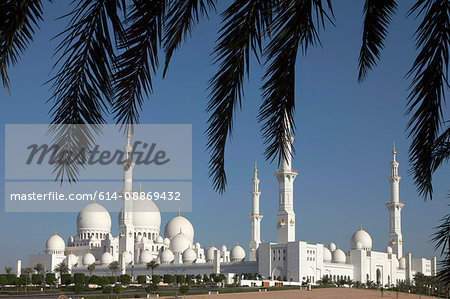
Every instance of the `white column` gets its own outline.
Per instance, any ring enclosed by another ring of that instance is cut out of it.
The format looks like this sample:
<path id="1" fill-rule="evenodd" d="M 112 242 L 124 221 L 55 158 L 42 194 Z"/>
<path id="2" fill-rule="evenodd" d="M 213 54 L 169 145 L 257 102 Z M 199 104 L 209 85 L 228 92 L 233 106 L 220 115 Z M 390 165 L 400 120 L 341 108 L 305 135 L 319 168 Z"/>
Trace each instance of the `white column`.
<path id="1" fill-rule="evenodd" d="M 401 218 L 401 211 L 404 205 L 405 204 L 399 201 L 399 182 L 401 178 L 398 174 L 398 168 L 399 164 L 396 160 L 396 156 L 395 143 L 392 154 L 393 156 L 393 160 L 390 164 L 391 172 L 388 178 L 390 183 L 390 202 L 386 203 L 386 205 L 389 211 L 390 217 L 389 228 L 390 226 L 388 245 L 392 247 L 393 251 L 397 256 L 397 258 L 403 257 L 402 248 Z"/>
<path id="2" fill-rule="evenodd" d="M 132 261 L 134 261 L 134 238 L 133 215 L 133 202 L 132 198 L 133 194 L 132 187 L 132 173 L 135 163 L 132 159 L 132 147 L 130 144 L 131 135 L 128 131 L 127 138 L 127 143 L 124 147 L 124 150 L 126 161 L 122 164 L 123 168 L 123 189 L 121 193 L 122 197 L 122 216 L 120 220 L 119 227 L 119 252 L 123 253 L 125 251 L 129 252 L 133 256 Z"/>
<path id="3" fill-rule="evenodd" d="M 16 267 L 16 276 L 19 277 L 20 277 L 21 273 L 21 260 L 17 260 Z"/>
<path id="4" fill-rule="evenodd" d="M 274 173 L 279 183 L 279 209 L 277 215 L 277 243 L 286 243 L 295 241 L 295 216 L 293 204 L 293 184 L 298 172 L 292 169 L 292 152 L 291 145 L 293 141 L 293 135 L 288 135 L 285 139 L 288 151 L 287 157 L 281 163 L 281 168 Z"/>
<path id="5" fill-rule="evenodd" d="M 256 165 L 255 161 L 254 178 L 252 178 L 253 188 L 251 192 L 252 200 L 252 213 L 248 215 L 251 223 L 251 238 L 249 246 L 249 261 L 256 261 L 256 251 L 261 243 L 260 238 L 260 225 L 263 215 L 259 211 L 259 198 L 261 193 L 259 190 L 259 183 L 260 181 L 257 176 L 258 171 Z"/>

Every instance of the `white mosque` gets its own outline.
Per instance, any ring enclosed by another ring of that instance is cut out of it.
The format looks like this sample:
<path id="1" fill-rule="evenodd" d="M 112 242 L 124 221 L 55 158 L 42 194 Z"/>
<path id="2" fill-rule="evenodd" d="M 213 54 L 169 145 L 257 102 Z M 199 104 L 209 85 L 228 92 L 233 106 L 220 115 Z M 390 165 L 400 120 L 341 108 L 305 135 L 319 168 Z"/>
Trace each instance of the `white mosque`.
<path id="1" fill-rule="evenodd" d="M 328 247 L 321 244 L 313 244 L 295 240 L 295 222 L 293 184 L 298 172 L 292 169 L 290 156 L 281 164 L 275 175 L 279 183 L 279 208 L 277 214 L 277 241 L 273 243 L 261 242 L 260 236 L 262 215 L 259 209 L 259 182 L 256 166 L 252 180 L 253 187 L 251 191 L 252 207 L 249 217 L 251 226 L 251 236 L 247 257 L 245 251 L 238 243 L 229 251 L 226 246 L 218 248 L 213 245 L 207 249 L 194 240 L 194 229 L 189 220 L 179 214 L 168 222 L 162 235 L 160 231 L 161 217 L 158 207 L 151 201 L 141 201 L 123 200 L 119 220 L 119 234 L 115 237 L 111 232 L 111 217 L 107 210 L 96 202 L 87 205 L 78 214 L 76 235 L 68 238 L 67 243 L 56 233 L 47 240 L 44 254 L 30 255 L 30 267 L 40 263 L 44 265 L 47 271 L 52 271 L 61 262 L 67 263 L 71 273 L 81 272 L 88 273 L 87 266 L 95 264 L 95 275 L 112 275 L 109 266 L 112 262 L 117 262 L 121 273 L 126 273 L 134 275 L 149 274 L 146 265 L 153 260 L 161 265 L 154 270 L 155 274 L 201 274 L 222 273 L 231 278 L 237 273 L 259 273 L 265 278 L 282 276 L 290 281 L 299 282 L 308 281 L 314 283 L 326 275 L 333 281 L 348 279 L 363 282 L 370 280 L 383 285 L 394 285 L 400 281 L 410 283 L 414 274 L 420 272 L 426 275 L 436 275 L 436 258 L 412 258 L 411 252 L 404 254 L 401 227 L 401 211 L 404 205 L 399 199 L 399 185 L 398 164 L 394 145 L 393 160 L 390 164 L 390 201 L 386 203 L 389 213 L 390 228 L 385 252 L 372 251 L 372 240 L 369 234 L 361 228 L 354 233 L 350 240 L 350 248 L 346 252 L 331 242 Z M 122 196 L 132 192 L 132 173 L 134 165 L 131 153 L 130 137 L 129 133 L 124 151 L 129 159 L 123 164 L 124 178 Z M 287 142 L 290 150 L 292 139 Z M 20 271 L 20 261 L 18 261 L 18 271 Z"/>

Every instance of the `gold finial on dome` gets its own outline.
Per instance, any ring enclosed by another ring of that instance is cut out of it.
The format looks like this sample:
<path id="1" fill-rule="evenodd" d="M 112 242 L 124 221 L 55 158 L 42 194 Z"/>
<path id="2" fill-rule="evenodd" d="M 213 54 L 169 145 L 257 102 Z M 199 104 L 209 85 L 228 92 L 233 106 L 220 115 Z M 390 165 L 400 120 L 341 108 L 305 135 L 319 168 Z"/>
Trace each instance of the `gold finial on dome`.
<path id="1" fill-rule="evenodd" d="M 178 210 L 178 216 L 180 216 L 180 207 Z"/>
<path id="2" fill-rule="evenodd" d="M 54 231 L 54 235 L 57 235 L 56 228 Z"/>
<path id="3" fill-rule="evenodd" d="M 360 225 L 360 230 L 362 230 L 362 225 Z"/>
<path id="4" fill-rule="evenodd" d="M 236 243 L 236 246 L 239 246 L 238 240 Z"/>
<path id="5" fill-rule="evenodd" d="M 180 226 L 180 233 L 178 234 L 182 234 L 182 228 Z"/>
<path id="6" fill-rule="evenodd" d="M 396 154 L 397 154 L 395 146 L 395 141 L 393 144 L 393 149 L 392 153 L 393 157 L 393 160 L 396 161 Z"/>
<path id="7" fill-rule="evenodd" d="M 255 165 L 254 170 L 255 173 L 258 172 L 257 167 L 257 161 L 255 161 Z"/>

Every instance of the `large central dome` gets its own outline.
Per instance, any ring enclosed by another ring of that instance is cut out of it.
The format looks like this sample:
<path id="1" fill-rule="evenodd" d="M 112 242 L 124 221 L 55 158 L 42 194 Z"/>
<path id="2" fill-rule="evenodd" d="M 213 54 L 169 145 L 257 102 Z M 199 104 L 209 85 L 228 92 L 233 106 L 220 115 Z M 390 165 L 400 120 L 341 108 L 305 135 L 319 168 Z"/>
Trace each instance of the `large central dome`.
<path id="1" fill-rule="evenodd" d="M 133 226 L 136 231 L 143 231 L 159 232 L 160 229 L 161 219 L 160 211 L 154 202 L 150 200 L 134 200 L 133 203 Z M 123 210 L 121 209 L 119 216 L 119 223 L 121 223 L 122 216 Z"/>
<path id="2" fill-rule="evenodd" d="M 111 225 L 111 218 L 107 210 L 102 206 L 94 202 L 94 203 L 89 204 L 82 209 L 79 213 L 77 217 L 77 233 L 88 232 L 97 232 L 110 233 Z"/>
<path id="3" fill-rule="evenodd" d="M 190 239 L 191 243 L 193 241 L 194 237 L 194 229 L 191 223 L 185 217 L 178 215 L 170 220 L 166 225 L 164 232 L 164 236 L 167 238 L 171 239 L 173 238 L 181 232 Z"/>
<path id="4" fill-rule="evenodd" d="M 360 229 L 354 233 L 351 239 L 350 245 L 352 250 L 362 249 L 368 251 L 372 250 L 372 240 L 369 234 L 360 227 Z"/>

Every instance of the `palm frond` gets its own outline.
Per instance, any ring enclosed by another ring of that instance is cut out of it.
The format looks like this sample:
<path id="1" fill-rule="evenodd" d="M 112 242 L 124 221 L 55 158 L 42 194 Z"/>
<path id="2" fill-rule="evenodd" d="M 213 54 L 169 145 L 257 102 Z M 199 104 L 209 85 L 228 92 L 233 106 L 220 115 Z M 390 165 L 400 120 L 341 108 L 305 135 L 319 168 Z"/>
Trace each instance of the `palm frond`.
<path id="1" fill-rule="evenodd" d="M 310 1 L 292 1 L 283 5 L 273 24 L 273 30 L 275 34 L 265 50 L 266 61 L 269 65 L 264 76 L 263 95 L 264 100 L 259 110 L 258 121 L 263 124 L 261 128 L 266 149 L 265 153 L 266 159 L 273 159 L 278 156 L 278 164 L 295 151 L 294 147 L 290 153 L 285 141 L 295 130 L 295 123 L 293 117 L 295 109 L 295 66 L 299 47 L 305 55 L 309 46 L 313 46 L 320 42 L 318 34 L 320 28 L 325 26 L 325 20 L 332 21 L 321 1 L 312 0 Z M 326 0 L 328 8 L 332 14 L 331 2 Z"/>
<path id="2" fill-rule="evenodd" d="M 408 133 L 412 140 L 409 151 L 415 185 L 422 196 L 432 198 L 433 189 L 432 182 L 433 151 L 435 142 L 443 124 L 443 108 L 445 104 L 445 92 L 448 88 L 448 66 L 450 31 L 450 2 L 446 0 L 418 0 L 409 13 L 415 13 L 419 16 L 423 15 L 423 19 L 415 33 L 417 46 L 419 52 L 407 76 L 412 78 L 408 100 L 407 114 L 412 114 L 408 124 Z"/>
<path id="3" fill-rule="evenodd" d="M 10 82 L 8 74 L 8 69 L 16 64 L 24 52 L 28 47 L 33 38 L 36 28 L 39 28 L 39 23 L 42 19 L 43 10 L 42 1 L 38 0 L 6 0 L 0 2 L 0 74 L 3 86 L 9 93 Z"/>
<path id="4" fill-rule="evenodd" d="M 180 45 L 183 39 L 192 33 L 193 26 L 199 22 L 200 16 L 208 17 L 208 11 L 215 8 L 215 0 L 180 0 L 178 1 L 173 1 L 171 4 L 165 19 L 165 34 L 164 41 L 165 61 L 165 65 L 163 73 L 163 77 L 165 76 L 171 59 L 174 52 Z"/>
<path id="5" fill-rule="evenodd" d="M 225 148 L 227 139 L 233 128 L 233 118 L 236 108 L 241 108 L 241 101 L 243 94 L 243 82 L 244 74 L 249 72 L 250 51 L 253 51 L 258 60 L 262 49 L 262 40 L 266 30 L 271 22 L 273 6 L 276 1 L 252 0 L 235 0 L 223 14 L 223 23 L 214 53 L 215 57 L 214 63 L 219 65 L 219 69 L 209 82 L 210 95 L 207 110 L 210 114 L 206 132 L 208 140 L 207 147 L 211 154 L 209 165 L 209 174 L 212 179 L 214 189 L 221 193 L 225 191 L 227 181 L 224 163 Z"/>
<path id="6" fill-rule="evenodd" d="M 364 7 L 364 27 L 362 37 L 362 44 L 359 57 L 359 67 L 358 81 L 361 82 L 366 78 L 367 74 L 376 64 L 380 57 L 380 52 L 384 45 L 384 41 L 386 37 L 388 25 L 391 21 L 391 17 L 396 11 L 397 5 L 395 0 L 366 0 Z"/>
<path id="7" fill-rule="evenodd" d="M 437 230 L 432 236 L 432 240 L 435 244 L 435 250 L 440 250 L 440 253 L 443 259 L 440 263 L 440 270 L 437 277 L 440 283 L 447 286 L 450 286 L 450 213 L 440 220 L 440 225 L 434 228 Z M 450 198 L 450 193 L 448 197 Z"/>
<path id="8" fill-rule="evenodd" d="M 113 106 L 114 117 L 118 123 L 127 124 L 131 125 L 139 121 L 139 113 L 143 106 L 144 96 L 152 93 L 152 85 L 151 72 L 155 73 L 158 67 L 158 50 L 161 43 L 163 24 L 166 1 L 154 1 L 138 0 L 133 2 L 128 21 L 129 25 L 126 30 L 126 41 L 120 45 L 120 49 L 124 51 L 117 57 L 116 64 L 117 69 L 114 76 L 116 96 L 117 98 Z"/>
<path id="9" fill-rule="evenodd" d="M 447 128 L 437 139 L 435 142 L 433 150 L 433 154 L 432 169 L 433 172 L 437 170 L 442 164 L 449 161 L 450 157 L 450 128 Z"/>
<path id="10" fill-rule="evenodd" d="M 51 132 L 55 134 L 55 142 L 58 146 L 61 155 L 66 151 L 76 152 L 83 148 L 89 150 L 93 140 L 89 130 L 95 133 L 98 127 L 94 126 L 81 127 L 74 124 L 101 124 L 105 122 L 104 115 L 108 110 L 113 98 L 113 91 L 111 82 L 112 76 L 112 63 L 115 57 L 113 45 L 114 36 L 120 36 L 121 22 L 118 16 L 118 10 L 122 8 L 119 0 L 99 0 L 97 1 L 80 1 L 75 8 L 67 17 L 71 17 L 69 27 L 58 36 L 64 38 L 56 49 L 56 53 L 59 57 L 54 67 L 60 67 L 56 75 L 48 82 L 52 84 L 53 96 L 48 100 L 54 102 L 50 112 L 52 119 L 52 124 L 69 124 L 70 126 L 58 126 L 51 128 Z M 55 164 L 56 179 L 63 182 L 66 175 L 68 182 L 77 181 L 78 164 L 64 159 Z M 114 30 L 112 35 L 110 28 Z"/>

